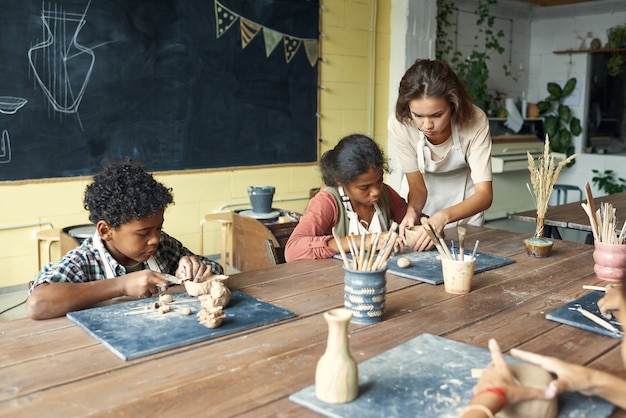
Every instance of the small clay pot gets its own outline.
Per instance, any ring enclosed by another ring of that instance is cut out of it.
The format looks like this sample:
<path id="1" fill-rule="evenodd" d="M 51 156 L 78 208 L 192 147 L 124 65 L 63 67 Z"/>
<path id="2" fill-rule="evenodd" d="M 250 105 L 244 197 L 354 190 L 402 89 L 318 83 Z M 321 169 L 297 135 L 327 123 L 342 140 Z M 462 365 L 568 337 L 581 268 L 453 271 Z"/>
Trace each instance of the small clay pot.
<path id="1" fill-rule="evenodd" d="M 626 244 L 611 244 L 595 241 L 594 246 L 593 258 L 595 263 L 594 267 L 594 271 L 598 278 L 609 281 L 616 282 L 621 282 L 626 274 Z"/>
<path id="2" fill-rule="evenodd" d="M 526 250 L 528 256 L 539 258 L 545 258 L 550 256 L 554 242 L 550 240 L 543 238 L 532 237 L 524 240 L 524 243 Z"/>

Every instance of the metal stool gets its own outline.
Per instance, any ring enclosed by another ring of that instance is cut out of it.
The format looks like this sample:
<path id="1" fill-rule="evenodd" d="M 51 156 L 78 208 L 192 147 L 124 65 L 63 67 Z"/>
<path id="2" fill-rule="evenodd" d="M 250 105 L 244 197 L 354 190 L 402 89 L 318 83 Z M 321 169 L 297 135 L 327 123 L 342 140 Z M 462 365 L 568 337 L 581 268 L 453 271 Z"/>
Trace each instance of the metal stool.
<path id="1" fill-rule="evenodd" d="M 554 189 L 557 193 L 556 200 L 558 205 L 564 204 L 568 203 L 568 199 L 567 199 L 569 191 L 577 191 L 579 194 L 579 200 L 583 200 L 583 193 L 582 189 L 577 186 L 571 185 L 567 185 L 555 184 Z"/>

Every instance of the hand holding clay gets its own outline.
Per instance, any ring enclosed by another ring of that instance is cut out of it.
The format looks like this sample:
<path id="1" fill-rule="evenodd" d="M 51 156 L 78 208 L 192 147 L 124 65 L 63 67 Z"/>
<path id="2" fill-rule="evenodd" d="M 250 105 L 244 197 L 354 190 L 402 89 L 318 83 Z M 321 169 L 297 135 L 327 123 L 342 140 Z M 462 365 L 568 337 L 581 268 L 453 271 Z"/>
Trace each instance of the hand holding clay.
<path id="1" fill-rule="evenodd" d="M 147 298 L 159 293 L 159 287 L 167 287 L 168 283 L 163 277 L 163 273 L 157 272 L 146 269 L 140 271 L 129 273 L 119 279 L 123 279 L 124 293 L 125 296 L 139 298 Z"/>
<path id="2" fill-rule="evenodd" d="M 210 273 L 210 268 L 200 261 L 197 257 L 193 256 L 184 256 L 179 260 L 179 264 L 176 272 L 176 276 L 184 280 L 188 280 L 199 281 L 208 270 Z"/>

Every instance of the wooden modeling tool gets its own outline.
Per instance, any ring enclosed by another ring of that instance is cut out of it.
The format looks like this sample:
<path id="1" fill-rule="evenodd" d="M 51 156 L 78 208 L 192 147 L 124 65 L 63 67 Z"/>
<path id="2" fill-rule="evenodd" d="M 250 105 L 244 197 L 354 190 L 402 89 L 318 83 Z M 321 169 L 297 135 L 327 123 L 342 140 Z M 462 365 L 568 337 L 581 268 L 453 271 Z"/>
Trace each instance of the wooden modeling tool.
<path id="1" fill-rule="evenodd" d="M 585 187 L 585 193 L 587 201 L 587 205 L 589 212 L 585 210 L 588 214 L 592 231 L 594 238 L 599 240 L 598 231 L 598 227 L 595 216 L 596 216 L 596 209 L 591 190 L 590 186 L 588 182 L 586 182 Z"/>
<path id="2" fill-rule="evenodd" d="M 449 258 L 448 256 L 442 247 L 440 242 L 433 231 L 428 221 L 428 218 L 422 216 L 421 220 L 421 224 L 429 237 L 434 244 L 439 253 L 440 253 L 441 257 L 445 258 Z"/>
<path id="3" fill-rule="evenodd" d="M 464 261 L 464 242 L 466 234 L 466 228 L 461 226 L 460 225 L 457 229 L 459 248 L 459 259 L 460 261 Z"/>
<path id="4" fill-rule="evenodd" d="M 332 230 L 332 234 L 334 238 L 339 250 L 343 260 L 345 267 L 349 268 L 351 267 L 347 257 L 347 255 L 341 243 L 341 241 L 336 232 L 335 227 L 333 227 Z"/>
<path id="5" fill-rule="evenodd" d="M 587 318 L 606 329 L 616 334 L 622 335 L 622 332 L 607 321 L 584 309 L 578 303 L 567 309 L 578 311 Z"/>

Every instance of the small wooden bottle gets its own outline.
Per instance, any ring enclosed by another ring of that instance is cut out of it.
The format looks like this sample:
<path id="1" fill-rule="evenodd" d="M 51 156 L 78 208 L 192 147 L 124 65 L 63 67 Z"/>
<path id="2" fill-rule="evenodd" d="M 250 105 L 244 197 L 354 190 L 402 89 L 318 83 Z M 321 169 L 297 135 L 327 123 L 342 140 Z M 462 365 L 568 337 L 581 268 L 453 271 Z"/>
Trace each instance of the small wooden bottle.
<path id="1" fill-rule="evenodd" d="M 339 308 L 325 312 L 324 316 L 329 328 L 327 347 L 325 352 L 317 363 L 315 379 L 315 392 L 318 399 L 327 403 L 336 404 L 350 402 L 358 396 L 358 370 L 357 365 L 349 350 L 347 328 L 352 315 L 350 311 L 344 308 Z"/>

